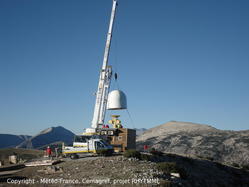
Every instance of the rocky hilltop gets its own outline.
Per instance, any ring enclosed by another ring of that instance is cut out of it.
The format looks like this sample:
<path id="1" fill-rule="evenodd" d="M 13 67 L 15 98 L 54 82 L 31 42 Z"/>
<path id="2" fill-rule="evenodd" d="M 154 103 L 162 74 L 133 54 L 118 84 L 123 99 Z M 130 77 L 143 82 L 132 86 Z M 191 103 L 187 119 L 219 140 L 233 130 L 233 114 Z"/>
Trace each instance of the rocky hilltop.
<path id="1" fill-rule="evenodd" d="M 199 124 L 193 123 L 172 121 L 167 123 L 157 126 L 146 131 L 137 138 L 137 146 L 139 150 L 143 149 L 143 145 L 147 145 L 161 151 L 201 157 L 216 161 L 222 162 L 230 164 L 249 165 L 249 130 L 241 131 L 236 131 L 220 130 L 208 125 Z"/>

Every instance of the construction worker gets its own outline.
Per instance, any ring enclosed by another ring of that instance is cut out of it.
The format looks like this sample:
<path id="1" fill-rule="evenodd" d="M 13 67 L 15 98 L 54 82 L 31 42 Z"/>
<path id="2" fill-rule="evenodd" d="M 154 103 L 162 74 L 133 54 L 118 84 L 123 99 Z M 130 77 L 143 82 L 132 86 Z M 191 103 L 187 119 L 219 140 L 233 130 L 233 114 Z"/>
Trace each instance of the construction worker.
<path id="1" fill-rule="evenodd" d="M 49 145 L 46 150 L 46 153 L 49 158 L 50 158 L 52 154 L 52 151 Z"/>
<path id="2" fill-rule="evenodd" d="M 144 152 L 147 152 L 148 150 L 148 145 L 144 145 Z"/>
<path id="3" fill-rule="evenodd" d="M 55 150 L 55 154 L 57 159 L 58 157 L 58 149 L 60 148 L 56 147 Z"/>

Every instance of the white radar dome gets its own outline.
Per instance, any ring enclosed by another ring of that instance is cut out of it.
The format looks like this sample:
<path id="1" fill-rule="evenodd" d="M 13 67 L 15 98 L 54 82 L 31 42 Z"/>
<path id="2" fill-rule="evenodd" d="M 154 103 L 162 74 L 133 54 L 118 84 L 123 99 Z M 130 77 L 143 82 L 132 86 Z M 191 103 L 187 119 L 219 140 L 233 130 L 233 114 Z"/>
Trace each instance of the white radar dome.
<path id="1" fill-rule="evenodd" d="M 107 110 L 118 110 L 127 109 L 127 104 L 126 95 L 120 90 L 115 90 L 111 91 L 108 95 Z"/>

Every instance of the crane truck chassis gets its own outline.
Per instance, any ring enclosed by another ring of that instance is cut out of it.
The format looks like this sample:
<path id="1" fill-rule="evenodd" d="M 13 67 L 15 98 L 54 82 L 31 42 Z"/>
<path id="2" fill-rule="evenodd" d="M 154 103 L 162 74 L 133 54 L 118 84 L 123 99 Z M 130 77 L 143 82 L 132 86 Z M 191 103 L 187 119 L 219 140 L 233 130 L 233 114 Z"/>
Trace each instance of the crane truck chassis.
<path id="1" fill-rule="evenodd" d="M 62 149 L 62 153 L 65 157 L 69 157 L 73 159 L 81 157 L 83 155 L 96 155 L 101 154 L 105 151 L 105 155 L 111 155 L 113 152 L 113 146 L 110 145 L 100 137 L 96 136 L 76 135 L 73 144 L 73 146 L 65 146 L 63 143 Z"/>
<path id="2" fill-rule="evenodd" d="M 136 149 L 136 132 L 134 129 L 120 128 L 106 128 L 104 129 L 98 129 L 98 135 L 76 135 L 74 138 L 73 146 L 65 146 L 65 144 L 62 148 L 62 152 L 64 156 L 71 157 L 79 157 L 83 155 L 95 155 L 104 153 L 108 155 L 112 154 L 114 152 L 118 153 L 130 149 Z"/>

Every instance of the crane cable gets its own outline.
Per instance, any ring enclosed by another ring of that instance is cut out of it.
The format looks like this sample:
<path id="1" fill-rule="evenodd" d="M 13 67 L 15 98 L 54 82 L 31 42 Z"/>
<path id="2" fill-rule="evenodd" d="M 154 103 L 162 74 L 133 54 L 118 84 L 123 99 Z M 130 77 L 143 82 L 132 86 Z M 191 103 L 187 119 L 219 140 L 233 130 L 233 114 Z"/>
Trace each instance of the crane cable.
<path id="1" fill-rule="evenodd" d="M 114 39 L 114 47 L 115 51 L 114 56 L 114 64 L 115 62 L 114 71 L 115 71 L 114 76 L 115 83 L 118 90 L 120 90 L 120 87 L 118 81 L 118 31 L 119 23 L 117 18 L 118 14 L 116 14 L 116 18 L 115 20 L 116 22 L 114 26 L 116 31 L 115 33 L 116 37 Z M 126 111 L 131 122 L 133 129 L 135 129 L 135 124 L 133 119 L 128 109 L 126 109 Z"/>
<path id="2" fill-rule="evenodd" d="M 118 14 L 116 14 L 116 20 L 115 18 L 116 24 L 115 22 L 114 29 L 116 30 L 115 32 L 116 38 L 114 35 L 114 47 L 115 51 L 114 56 L 114 64 L 115 62 L 114 69 L 115 73 L 114 76 L 115 84 L 118 90 L 120 90 L 120 87 L 118 81 L 118 23 L 119 23 L 117 18 Z"/>
<path id="3" fill-rule="evenodd" d="M 135 129 L 135 124 L 132 117 L 131 117 L 130 113 L 128 109 L 126 109 L 127 112 L 131 122 L 133 129 Z"/>

